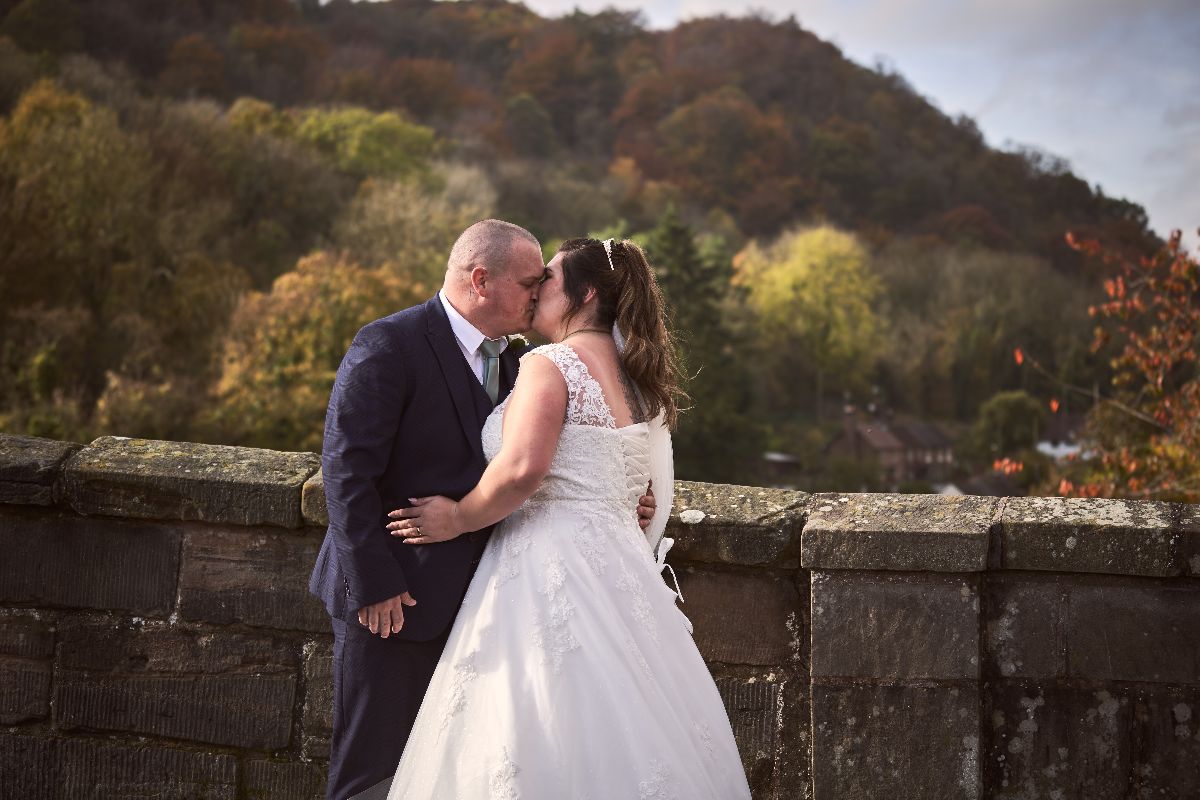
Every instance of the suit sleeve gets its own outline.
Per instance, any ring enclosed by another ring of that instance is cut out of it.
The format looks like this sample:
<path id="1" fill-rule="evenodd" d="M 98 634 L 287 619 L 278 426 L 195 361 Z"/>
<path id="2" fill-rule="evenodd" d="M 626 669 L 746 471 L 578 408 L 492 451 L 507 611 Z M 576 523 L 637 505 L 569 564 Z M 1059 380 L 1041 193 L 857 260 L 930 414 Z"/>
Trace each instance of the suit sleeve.
<path id="1" fill-rule="evenodd" d="M 323 475 L 331 534 L 348 591 L 348 605 L 355 610 L 407 592 L 407 583 L 402 569 L 389 550 L 388 533 L 382 523 L 383 510 L 378 485 L 388 463 L 400 425 L 404 402 L 403 360 L 387 330 L 373 323 L 358 332 L 338 370 L 326 418 L 322 457 Z"/>

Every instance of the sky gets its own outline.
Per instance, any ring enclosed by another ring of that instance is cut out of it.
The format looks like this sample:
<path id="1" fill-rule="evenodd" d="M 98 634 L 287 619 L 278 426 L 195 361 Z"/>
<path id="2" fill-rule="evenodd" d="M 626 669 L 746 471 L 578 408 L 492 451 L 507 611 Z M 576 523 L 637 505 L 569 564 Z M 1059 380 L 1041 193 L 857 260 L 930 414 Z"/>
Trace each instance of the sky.
<path id="1" fill-rule="evenodd" d="M 694 17 L 762 11 L 779 20 L 793 15 L 800 26 L 837 45 L 847 57 L 868 67 L 882 60 L 945 114 L 972 116 L 992 147 L 1030 146 L 1065 159 L 1077 175 L 1110 195 L 1131 200 L 1146 208 L 1152 229 L 1165 238 L 1173 228 L 1183 229 L 1188 246 L 1196 247 L 1200 225 L 1200 0 L 638 0 L 525 0 L 526 5 L 543 16 L 559 16 L 577 7 L 592 13 L 606 7 L 641 10 L 649 27 L 663 29 Z"/>

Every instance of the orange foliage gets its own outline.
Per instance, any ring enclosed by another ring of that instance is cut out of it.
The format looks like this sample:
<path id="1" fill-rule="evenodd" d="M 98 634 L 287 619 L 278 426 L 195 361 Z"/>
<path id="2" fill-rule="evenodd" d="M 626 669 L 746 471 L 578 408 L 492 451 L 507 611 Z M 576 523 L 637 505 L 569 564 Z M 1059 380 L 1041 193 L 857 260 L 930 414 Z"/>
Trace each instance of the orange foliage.
<path id="1" fill-rule="evenodd" d="M 1081 240 L 1068 234 L 1070 247 L 1100 261 L 1119 274 L 1103 282 L 1108 301 L 1089 308 L 1089 313 L 1104 323 L 1095 329 L 1093 352 L 1114 344 L 1119 350 L 1112 362 L 1114 391 L 1126 402 L 1111 402 L 1106 410 L 1094 410 L 1089 421 L 1089 435 L 1095 454 L 1085 479 L 1077 483 L 1065 481 L 1060 488 L 1081 496 L 1125 496 L 1200 501 L 1200 263 L 1183 248 L 1179 231 L 1174 232 L 1166 245 L 1152 256 L 1133 260 L 1114 254 L 1094 240 Z"/>

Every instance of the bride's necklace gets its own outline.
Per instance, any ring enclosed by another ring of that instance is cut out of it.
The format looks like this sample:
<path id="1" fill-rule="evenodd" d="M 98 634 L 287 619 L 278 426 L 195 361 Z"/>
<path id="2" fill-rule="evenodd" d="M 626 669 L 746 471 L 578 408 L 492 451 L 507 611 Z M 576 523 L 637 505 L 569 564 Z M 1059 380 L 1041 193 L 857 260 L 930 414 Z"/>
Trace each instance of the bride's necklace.
<path id="1" fill-rule="evenodd" d="M 604 334 L 609 332 L 602 329 L 592 328 L 582 328 L 565 335 L 560 341 L 560 343 L 570 337 L 581 333 L 592 332 Z"/>

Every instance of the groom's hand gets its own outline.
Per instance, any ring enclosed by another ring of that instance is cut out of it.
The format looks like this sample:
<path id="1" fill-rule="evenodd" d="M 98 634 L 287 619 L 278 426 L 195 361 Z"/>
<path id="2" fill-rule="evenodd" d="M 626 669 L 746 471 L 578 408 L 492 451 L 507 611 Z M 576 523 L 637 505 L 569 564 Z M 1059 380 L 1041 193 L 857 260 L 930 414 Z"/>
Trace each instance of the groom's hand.
<path id="1" fill-rule="evenodd" d="M 656 508 L 656 501 L 652 489 L 652 480 L 648 485 L 646 494 L 639 499 L 639 504 L 637 509 L 639 525 L 643 530 L 648 527 L 655 512 Z"/>
<path id="2" fill-rule="evenodd" d="M 386 639 L 392 633 L 397 633 L 402 629 L 404 622 L 404 606 L 416 606 L 416 602 L 407 591 L 402 594 L 381 602 L 361 608 L 358 612 L 358 618 L 360 625 L 368 626 L 372 634 L 377 634 Z"/>

